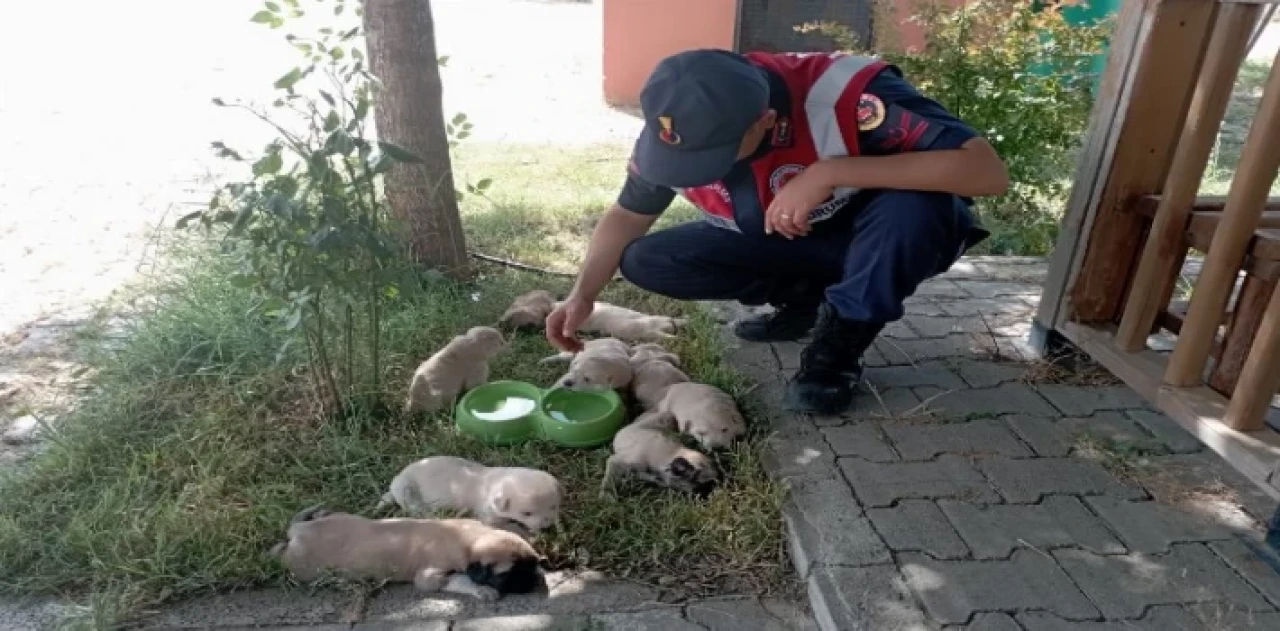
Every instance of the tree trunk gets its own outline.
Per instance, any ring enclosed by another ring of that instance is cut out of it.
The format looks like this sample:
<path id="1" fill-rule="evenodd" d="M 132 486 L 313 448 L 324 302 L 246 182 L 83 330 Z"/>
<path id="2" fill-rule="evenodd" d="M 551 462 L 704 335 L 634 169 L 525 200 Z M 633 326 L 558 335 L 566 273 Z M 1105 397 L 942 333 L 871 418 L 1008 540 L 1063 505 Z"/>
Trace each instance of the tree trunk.
<path id="1" fill-rule="evenodd" d="M 467 276 L 468 262 L 442 109 L 442 88 L 435 45 L 433 17 L 429 0 L 365 0 L 363 18 L 371 71 L 382 81 L 384 88 L 376 97 L 374 114 L 378 138 L 401 146 L 419 157 L 423 162 L 396 165 L 385 177 L 386 196 L 392 211 L 408 228 L 411 260 L 456 277 Z"/>

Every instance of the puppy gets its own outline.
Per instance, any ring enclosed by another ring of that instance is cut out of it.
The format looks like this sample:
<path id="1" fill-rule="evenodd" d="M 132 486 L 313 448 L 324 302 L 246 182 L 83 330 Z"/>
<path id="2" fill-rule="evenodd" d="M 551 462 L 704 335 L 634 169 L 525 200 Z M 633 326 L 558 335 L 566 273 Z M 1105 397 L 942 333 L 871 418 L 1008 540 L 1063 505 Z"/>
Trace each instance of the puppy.
<path id="1" fill-rule="evenodd" d="M 542 327 L 546 319 L 555 307 L 555 298 L 550 292 L 543 290 L 533 290 L 517 297 L 499 319 L 498 326 L 510 330 L 522 330 Z"/>
<path id="2" fill-rule="evenodd" d="M 613 439 L 613 454 L 607 459 L 601 490 L 612 490 L 618 480 L 625 477 L 632 477 L 675 490 L 700 496 L 710 494 L 719 479 L 719 472 L 709 458 L 702 453 L 685 447 L 667 432 L 674 429 L 675 419 L 669 412 L 647 412 L 618 432 Z"/>
<path id="3" fill-rule="evenodd" d="M 694 438 L 706 449 L 715 449 L 725 447 L 744 434 L 746 430 L 744 418 L 732 397 L 716 387 L 705 384 L 688 382 L 671 384 L 656 409 L 674 415 L 679 431 Z"/>
<path id="4" fill-rule="evenodd" d="M 540 570 L 541 557 L 525 540 L 514 534 L 490 527 L 471 519 L 389 519 L 377 520 L 315 507 L 301 512 L 293 518 L 287 532 L 288 538 L 272 551 L 299 580 L 312 581 L 331 572 L 353 579 L 369 579 L 412 583 L 422 592 L 449 592 L 473 596 L 482 600 L 495 600 L 506 594 L 529 593 L 543 586 L 546 581 Z"/>
<path id="5" fill-rule="evenodd" d="M 449 456 L 437 456 L 422 459 L 407 466 L 392 480 L 388 493 L 383 496 L 378 510 L 394 504 L 411 513 L 419 515 L 431 510 L 450 509 L 463 511 L 488 525 L 502 527 L 505 522 L 515 523 L 534 533 L 544 530 L 557 522 L 564 489 L 555 477 L 541 470 L 515 467 L 489 467 L 470 460 Z"/>
<path id="6" fill-rule="evenodd" d="M 541 363 L 568 359 L 570 363 L 568 371 L 553 385 L 557 387 L 577 391 L 600 391 L 625 388 L 631 384 L 633 377 L 633 372 L 630 360 L 630 350 L 626 343 L 614 338 L 601 338 L 585 342 L 583 350 L 575 354 L 563 353 L 543 359 Z"/>
<path id="7" fill-rule="evenodd" d="M 404 411 L 410 413 L 435 411 L 450 405 L 459 394 L 485 383 L 489 376 L 489 361 L 508 348 L 501 334 L 495 327 L 472 327 L 463 335 L 456 336 L 443 348 L 418 367 L 412 378 Z"/>
<path id="8" fill-rule="evenodd" d="M 595 302 L 592 313 L 579 327 L 579 331 L 609 336 L 630 342 L 654 342 L 674 338 L 676 331 L 687 323 L 687 319 L 650 315 L 604 302 Z M 559 307 L 561 303 L 557 302 L 554 307 Z"/>
<path id="9" fill-rule="evenodd" d="M 631 393 L 644 409 L 651 410 L 660 403 L 669 385 L 690 381 L 690 377 L 678 367 L 679 357 L 654 343 L 644 343 L 632 348 L 631 363 L 633 371 L 633 379 L 631 385 Z"/>

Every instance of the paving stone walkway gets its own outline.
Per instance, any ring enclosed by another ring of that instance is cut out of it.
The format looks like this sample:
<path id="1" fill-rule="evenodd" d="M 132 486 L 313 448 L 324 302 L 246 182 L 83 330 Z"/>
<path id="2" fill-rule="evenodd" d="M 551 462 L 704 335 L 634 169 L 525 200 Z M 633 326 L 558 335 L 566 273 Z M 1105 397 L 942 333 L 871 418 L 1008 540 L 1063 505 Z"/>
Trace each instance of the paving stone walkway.
<path id="1" fill-rule="evenodd" d="M 769 446 L 771 465 L 792 491 L 785 518 L 792 561 L 807 587 L 816 620 L 823 630 L 890 629 L 1050 630 L 1065 629 L 1280 629 L 1280 577 L 1261 543 L 1262 527 L 1277 503 L 1129 389 L 1087 363 L 1073 370 L 1036 360 L 1025 339 L 1046 268 L 1041 260 L 969 258 L 921 288 L 903 320 L 888 328 L 869 354 L 866 380 L 855 411 L 836 417 L 809 417 L 773 410 L 776 433 Z M 737 344 L 734 359 L 757 379 L 766 401 L 780 401 L 784 381 L 797 363 L 801 344 Z"/>

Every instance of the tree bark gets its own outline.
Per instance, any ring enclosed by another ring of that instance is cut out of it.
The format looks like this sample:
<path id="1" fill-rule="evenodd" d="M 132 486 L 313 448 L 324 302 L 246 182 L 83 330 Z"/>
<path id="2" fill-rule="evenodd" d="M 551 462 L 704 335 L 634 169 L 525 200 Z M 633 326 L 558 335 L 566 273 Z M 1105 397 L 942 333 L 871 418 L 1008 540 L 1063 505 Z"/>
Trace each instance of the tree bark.
<path id="1" fill-rule="evenodd" d="M 379 139 L 396 144 L 415 154 L 422 162 L 397 165 L 385 175 L 386 196 L 392 212 L 407 227 L 410 241 L 409 255 L 415 263 L 431 267 L 451 276 L 462 277 L 468 275 L 468 260 L 460 216 L 442 107 L 442 89 L 434 37 L 434 24 L 429 0 L 365 0 L 363 17 L 371 72 L 385 85 L 375 98 L 374 116 Z"/>

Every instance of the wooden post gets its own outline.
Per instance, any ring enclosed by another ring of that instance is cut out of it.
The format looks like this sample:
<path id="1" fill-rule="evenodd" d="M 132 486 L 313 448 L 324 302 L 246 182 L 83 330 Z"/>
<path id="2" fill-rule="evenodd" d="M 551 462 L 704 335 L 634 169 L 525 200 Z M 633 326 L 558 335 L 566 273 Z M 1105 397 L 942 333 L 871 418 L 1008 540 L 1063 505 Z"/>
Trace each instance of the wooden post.
<path id="1" fill-rule="evenodd" d="M 1244 280 L 1227 328 L 1226 338 L 1215 362 L 1209 385 L 1224 396 L 1231 397 L 1237 387 L 1239 378 L 1254 339 L 1277 284 L 1276 278 L 1267 279 L 1251 273 Z"/>
<path id="2" fill-rule="evenodd" d="M 1164 380 L 1171 385 L 1190 386 L 1199 381 L 1216 336 L 1217 328 L 1252 236 L 1258 225 L 1271 186 L 1280 170 L 1280 74 L 1280 63 L 1273 63 L 1256 115 L 1252 123 L 1228 196 L 1224 211 L 1209 247 L 1202 272 L 1196 283 L 1187 317 L 1170 359 Z"/>
<path id="3" fill-rule="evenodd" d="M 1233 429 L 1244 431 L 1261 429 L 1273 395 L 1280 387 L 1280 362 L 1276 359 L 1280 351 L 1280 292 L 1273 292 L 1233 395 L 1230 400 L 1223 421 Z"/>
<path id="4" fill-rule="evenodd" d="M 1219 3 L 1206 0 L 1146 0 L 1148 29 L 1131 86 L 1122 126 L 1116 136 L 1114 153 L 1101 195 L 1097 198 L 1083 262 L 1070 291 L 1072 318 L 1078 321 L 1111 321 L 1119 316 L 1119 309 L 1137 257 L 1145 222 L 1126 207 L 1137 196 L 1157 193 L 1165 181 L 1193 91 L 1209 33 Z"/>
<path id="5" fill-rule="evenodd" d="M 1126 0 L 1117 16 L 1107 53 L 1107 64 L 1089 122 L 1075 170 L 1075 178 L 1062 220 L 1062 228 L 1053 251 L 1036 318 L 1037 328 L 1056 329 L 1070 319 L 1069 293 L 1078 273 L 1107 183 L 1108 176 L 1121 148 L 1117 140 L 1124 128 L 1134 85 L 1143 69 L 1150 69 L 1159 60 L 1148 60 L 1146 52 L 1155 14 L 1145 0 Z"/>
<path id="6" fill-rule="evenodd" d="M 1248 40 L 1262 7 L 1249 4 L 1225 4 L 1219 10 L 1188 114 L 1176 147 L 1176 154 L 1163 188 L 1158 209 L 1143 251 L 1116 337 L 1119 346 L 1128 352 L 1142 349 L 1160 309 L 1164 308 L 1169 298 L 1165 291 L 1177 277 L 1186 249 L 1183 235 L 1206 167 L 1227 108 L 1239 68 L 1247 53 Z"/>

